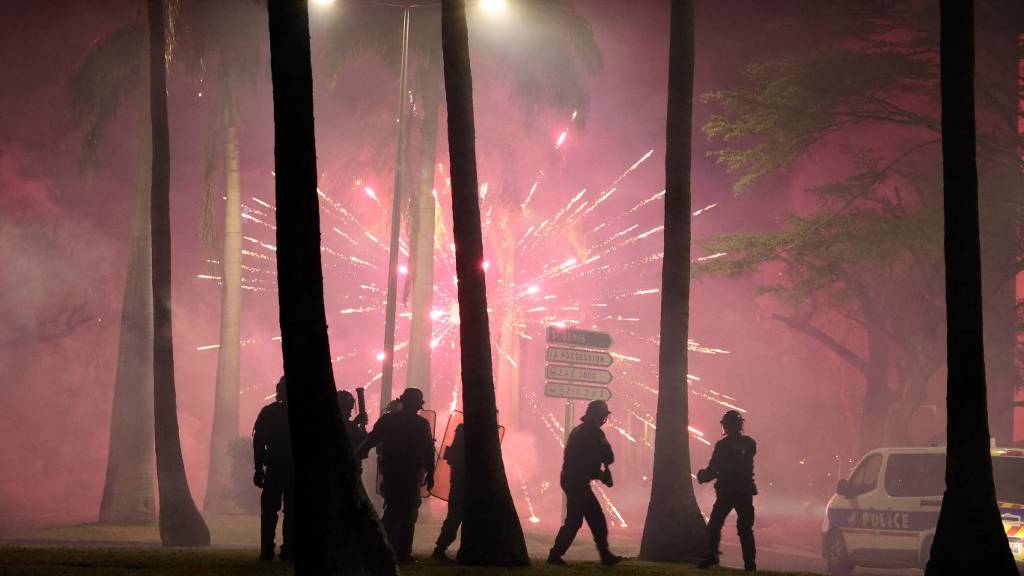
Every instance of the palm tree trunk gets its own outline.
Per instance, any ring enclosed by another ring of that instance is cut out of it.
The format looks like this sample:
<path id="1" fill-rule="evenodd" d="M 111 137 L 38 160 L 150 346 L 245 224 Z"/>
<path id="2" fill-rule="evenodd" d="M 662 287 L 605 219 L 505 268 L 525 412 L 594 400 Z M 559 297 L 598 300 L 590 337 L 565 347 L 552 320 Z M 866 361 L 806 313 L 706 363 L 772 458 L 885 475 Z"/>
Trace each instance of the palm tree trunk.
<path id="1" fill-rule="evenodd" d="M 232 484 L 231 446 L 238 439 L 240 374 L 240 335 L 242 232 L 241 200 L 236 109 L 237 99 L 231 94 L 226 100 L 224 116 L 225 128 L 225 154 L 226 198 L 222 263 L 222 284 L 221 327 L 218 354 L 218 363 L 207 489 L 204 504 L 204 510 L 225 512 L 238 510 Z"/>
<path id="2" fill-rule="evenodd" d="M 651 498 L 641 544 L 640 559 L 656 561 L 678 561 L 699 559 L 706 551 L 707 541 L 706 526 L 695 498 L 691 477 L 688 425 L 687 349 L 688 341 L 691 229 L 691 189 L 690 184 L 694 54 L 694 5 L 692 0 L 672 0 L 667 133 L 665 217 L 659 360 L 659 388 Z"/>
<path id="3" fill-rule="evenodd" d="M 314 128 L 312 72 L 309 39 L 308 5 L 306 0 L 268 0 L 269 28 L 273 94 L 276 185 L 279 301 L 284 368 L 289 384 L 288 402 L 295 471 L 295 571 L 298 576 L 343 574 L 384 576 L 397 575 L 393 552 L 363 487 L 341 419 L 335 391 L 324 308 Z"/>
<path id="4" fill-rule="evenodd" d="M 957 574 L 1017 575 L 1017 571 L 1001 521 L 994 488 L 988 431 L 982 311 L 980 233 L 976 157 L 976 133 L 974 111 L 974 3 L 961 0 L 941 0 L 940 55 L 944 198 L 947 331 L 947 442 L 946 487 L 930 557 L 925 572 L 928 576 Z"/>
<path id="5" fill-rule="evenodd" d="M 412 286 L 413 290 L 407 376 L 407 386 L 423 390 L 425 402 L 430 405 L 432 383 L 431 374 L 431 357 L 433 288 L 433 277 L 436 205 L 433 193 L 436 168 L 437 128 L 441 86 L 437 79 L 439 55 L 435 49 L 431 54 L 421 84 L 422 101 L 424 116 L 420 136 L 420 159 L 419 182 L 412 200 L 413 237 L 410 242 L 412 250 Z"/>
<path id="6" fill-rule="evenodd" d="M 466 446 L 466 475 L 465 513 L 458 559 L 462 564 L 526 566 L 530 563 L 522 530 L 506 478 L 498 436 L 487 307 L 475 150 L 472 85 L 465 6 L 465 0 L 444 0 L 442 4 L 442 41 L 452 187 L 453 233 L 456 246 L 456 267 L 460 324 L 461 363 Z"/>
<path id="7" fill-rule="evenodd" d="M 112 412 L 106 477 L 99 515 L 99 522 L 115 524 L 151 524 L 156 518 L 153 488 L 153 319 L 150 228 L 150 163 L 151 157 L 148 102 L 144 102 L 140 119 L 129 250 Z"/>
<path id="8" fill-rule="evenodd" d="M 978 27 L 992 32 L 979 42 L 978 52 L 989 59 L 988 66 L 995 71 L 993 79 L 998 96 L 999 109 L 994 111 L 998 120 L 992 127 L 990 136 L 1005 144 L 1008 150 L 995 150 L 990 146 L 982 146 L 979 152 L 987 153 L 987 157 L 979 157 L 979 182 L 984 313 L 986 375 L 990 432 L 1000 446 L 1012 446 L 1014 402 L 1017 387 L 1021 384 L 1021 374 L 1015 365 L 1016 331 L 1016 281 L 1020 243 L 1017 234 L 1024 222 L 1024 179 L 1016 143 L 1020 141 L 1018 133 L 1019 98 L 1019 36 L 1024 30 L 1024 4 L 1016 0 L 995 0 L 979 3 Z"/>
<path id="9" fill-rule="evenodd" d="M 152 247 L 152 291 L 154 307 L 154 417 L 155 447 L 160 508 L 159 525 L 162 544 L 169 546 L 208 546 L 210 541 L 209 531 L 192 498 L 188 485 L 182 457 L 177 417 L 172 334 L 171 301 L 171 245 L 169 204 L 170 186 L 169 132 L 167 105 L 164 12 L 163 0 L 147 0 L 150 42 L 150 106 L 152 133 L 152 189 L 151 212 Z"/>

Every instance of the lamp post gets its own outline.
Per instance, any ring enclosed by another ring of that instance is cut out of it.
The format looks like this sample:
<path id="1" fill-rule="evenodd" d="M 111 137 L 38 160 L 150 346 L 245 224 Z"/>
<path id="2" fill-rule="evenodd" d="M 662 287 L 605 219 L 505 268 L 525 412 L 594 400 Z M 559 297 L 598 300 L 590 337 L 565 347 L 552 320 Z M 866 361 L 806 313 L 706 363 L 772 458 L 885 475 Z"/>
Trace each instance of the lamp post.
<path id="1" fill-rule="evenodd" d="M 393 383 L 398 270 L 397 255 L 400 250 L 401 206 L 402 187 L 405 179 L 406 169 L 406 147 L 408 135 L 407 77 L 410 17 L 410 7 L 405 7 L 403 11 L 402 40 L 399 88 L 399 108 L 397 134 L 396 166 L 394 180 L 388 272 L 385 325 L 384 348 L 380 395 L 380 414 L 383 414 L 392 394 Z"/>

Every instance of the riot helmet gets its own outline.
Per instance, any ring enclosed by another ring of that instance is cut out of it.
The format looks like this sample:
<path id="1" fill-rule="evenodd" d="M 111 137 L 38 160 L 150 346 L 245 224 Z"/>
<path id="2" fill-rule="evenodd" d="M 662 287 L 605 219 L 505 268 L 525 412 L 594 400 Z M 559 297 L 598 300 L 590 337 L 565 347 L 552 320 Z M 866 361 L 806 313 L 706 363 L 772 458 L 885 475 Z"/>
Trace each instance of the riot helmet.
<path id="1" fill-rule="evenodd" d="M 353 395 L 348 390 L 339 390 L 337 393 L 337 400 L 343 416 L 349 417 L 354 409 L 356 401 Z"/>
<path id="2" fill-rule="evenodd" d="M 728 410 L 723 416 L 720 422 L 726 434 L 740 433 L 742 431 L 745 420 L 740 412 L 736 410 Z"/>
<path id="3" fill-rule="evenodd" d="M 414 388 L 406 388 L 399 397 L 399 401 L 401 402 L 403 409 L 411 409 L 414 411 L 419 411 L 424 406 L 424 398 L 421 390 Z"/>
<path id="4" fill-rule="evenodd" d="M 599 424 L 603 424 L 611 413 L 606 402 L 602 400 L 595 400 L 588 403 L 584 416 L 580 418 L 583 422 L 589 420 Z"/>

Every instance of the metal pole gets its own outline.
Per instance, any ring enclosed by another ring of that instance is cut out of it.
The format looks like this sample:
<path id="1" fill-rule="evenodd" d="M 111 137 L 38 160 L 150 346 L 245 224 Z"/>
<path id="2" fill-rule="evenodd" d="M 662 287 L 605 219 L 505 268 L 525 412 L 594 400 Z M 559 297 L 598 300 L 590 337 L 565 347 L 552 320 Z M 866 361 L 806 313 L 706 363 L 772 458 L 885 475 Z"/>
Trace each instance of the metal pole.
<path id="1" fill-rule="evenodd" d="M 567 445 L 573 422 L 573 403 L 571 399 L 566 399 L 565 410 L 564 435 L 564 444 Z M 562 499 L 562 512 L 563 520 L 566 516 L 567 512 L 567 502 L 565 494 L 563 490 Z"/>
<path id="2" fill-rule="evenodd" d="M 403 14 L 402 48 L 400 74 L 399 116 L 396 143 L 396 161 L 393 192 L 391 231 L 389 250 L 388 281 L 386 300 L 385 334 L 380 401 L 381 416 L 391 398 L 394 364 L 395 330 L 397 298 L 397 256 L 400 250 L 399 245 L 401 218 L 401 192 L 405 176 L 407 123 L 408 123 L 407 65 L 409 44 L 410 10 L 407 6 Z"/>

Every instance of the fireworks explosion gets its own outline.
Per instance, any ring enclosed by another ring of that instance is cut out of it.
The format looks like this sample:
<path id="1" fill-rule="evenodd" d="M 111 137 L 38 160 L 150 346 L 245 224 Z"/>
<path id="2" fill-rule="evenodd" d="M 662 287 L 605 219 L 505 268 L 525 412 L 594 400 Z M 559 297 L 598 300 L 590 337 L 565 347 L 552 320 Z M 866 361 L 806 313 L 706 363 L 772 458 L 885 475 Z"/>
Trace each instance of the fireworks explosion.
<path id="1" fill-rule="evenodd" d="M 637 306 L 656 306 L 660 288 L 662 228 L 646 224 L 660 219 L 664 190 L 642 194 L 633 189 L 627 193 L 640 201 L 613 202 L 628 189 L 630 176 L 649 167 L 653 149 L 642 152 L 602 189 L 571 191 L 548 189 L 540 169 L 520 202 L 510 202 L 484 179 L 479 189 L 485 254 L 481 267 L 488 273 L 488 295 L 495 380 L 503 422 L 509 427 L 545 438 L 538 450 L 555 454 L 563 448 L 564 422 L 560 415 L 565 401 L 541 395 L 536 377 L 518 377 L 524 347 L 542 358 L 546 327 L 568 326 L 607 331 L 614 335 L 614 416 L 608 421 L 609 435 L 618 452 L 648 462 L 652 459 L 657 397 L 657 323 L 640 321 Z M 384 241 L 390 219 L 390 199 L 381 197 L 362 177 L 343 182 L 322 174 L 320 196 L 323 259 L 328 318 L 384 327 L 389 248 Z M 433 305 L 429 313 L 432 322 L 431 397 L 441 423 L 459 406 L 458 307 L 451 216 L 451 188 L 445 164 L 436 166 L 434 200 L 436 204 Z M 251 197 L 243 201 L 244 237 L 243 289 L 276 298 L 273 208 L 269 198 Z M 378 400 L 382 363 L 386 358 L 381 333 L 365 330 L 359 340 L 332 338 L 333 360 L 340 388 L 365 387 L 369 399 Z M 395 352 L 395 395 L 405 384 L 412 303 L 401 295 L 413 272 L 408 243 L 402 238 L 396 264 L 400 279 Z M 532 523 L 539 523 L 537 498 L 559 496 L 544 487 L 557 484 L 557 466 L 531 472 L 519 464 L 514 453 L 508 456 L 519 498 Z M 691 373 L 689 390 L 696 398 L 745 412 L 733 396 L 713 389 Z M 606 492 L 599 494 L 616 527 L 629 527 L 626 517 L 641 510 L 621 511 Z M 564 154 L 576 113 L 550 146 Z M 272 378 L 244 389 L 242 393 L 272 397 Z M 711 356 L 730 352 L 690 340 L 689 351 Z M 712 445 L 701 429 L 690 426 L 690 436 L 697 445 Z M 336 199 L 341 195 L 369 204 L 357 210 Z M 694 217 L 704 216 L 718 204 L 711 204 L 693 212 Z M 501 398 L 514 398 L 515 406 L 501 407 Z M 219 283 L 219 277 L 200 273 L 198 277 Z M 213 350 L 217 345 L 198 346 L 198 351 Z"/>

